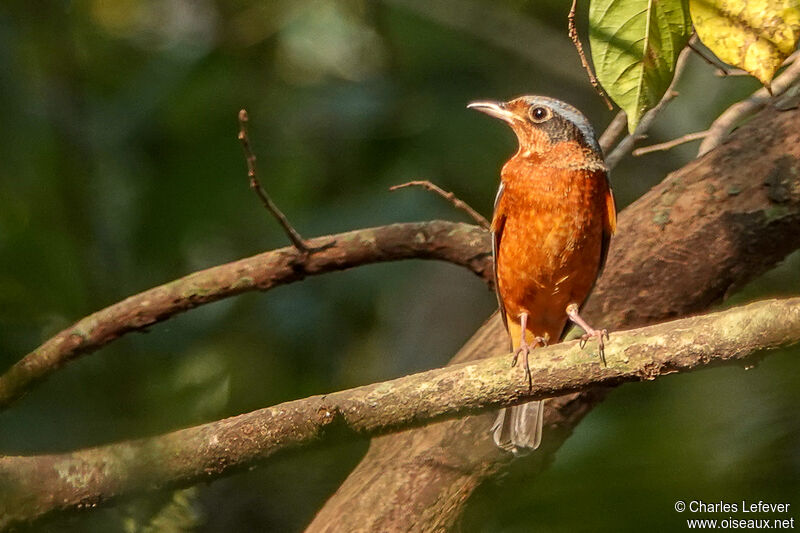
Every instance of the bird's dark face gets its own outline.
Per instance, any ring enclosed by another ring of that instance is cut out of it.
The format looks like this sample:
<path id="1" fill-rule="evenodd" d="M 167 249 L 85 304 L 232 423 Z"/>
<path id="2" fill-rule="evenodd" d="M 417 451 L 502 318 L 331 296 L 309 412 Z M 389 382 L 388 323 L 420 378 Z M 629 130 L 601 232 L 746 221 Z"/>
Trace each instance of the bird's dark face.
<path id="1" fill-rule="evenodd" d="M 526 157 L 532 156 L 541 159 L 545 162 L 552 158 L 552 164 L 563 163 L 572 166 L 581 163 L 591 167 L 602 166 L 602 151 L 596 139 L 594 131 L 585 116 L 574 107 L 554 98 L 539 96 L 523 96 L 507 102 L 479 101 L 471 103 L 467 106 L 507 122 L 516 134 L 519 142 L 519 155 Z M 564 160 L 564 156 L 569 155 L 568 160 Z"/>

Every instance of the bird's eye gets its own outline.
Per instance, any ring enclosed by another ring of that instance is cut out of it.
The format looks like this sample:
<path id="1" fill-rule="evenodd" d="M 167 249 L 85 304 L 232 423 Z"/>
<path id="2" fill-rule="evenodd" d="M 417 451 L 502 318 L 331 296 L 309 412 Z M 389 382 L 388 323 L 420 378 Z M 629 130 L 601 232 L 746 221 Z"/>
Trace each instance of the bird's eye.
<path id="1" fill-rule="evenodd" d="M 537 123 L 541 123 L 547 120 L 551 117 L 551 112 L 549 108 L 540 106 L 536 106 L 530 110 L 529 114 L 532 120 Z"/>

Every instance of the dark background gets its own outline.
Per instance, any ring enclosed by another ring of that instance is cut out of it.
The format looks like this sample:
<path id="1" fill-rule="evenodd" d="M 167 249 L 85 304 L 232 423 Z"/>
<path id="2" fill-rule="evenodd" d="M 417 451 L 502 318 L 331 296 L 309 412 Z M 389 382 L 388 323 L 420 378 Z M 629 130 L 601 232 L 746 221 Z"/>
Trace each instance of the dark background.
<path id="1" fill-rule="evenodd" d="M 143 290 L 200 269 L 286 245 L 285 237 L 248 188 L 236 121 L 238 109 L 248 108 L 261 180 L 303 235 L 314 236 L 374 225 L 439 218 L 465 220 L 445 202 L 422 190 L 387 191 L 390 185 L 424 177 L 440 184 L 489 217 L 502 162 L 516 149 L 513 134 L 502 124 L 465 108 L 470 100 L 545 93 L 581 107 L 601 132 L 613 115 L 591 89 L 566 33 L 566 2 L 393 0 L 384 2 L 155 0 L 11 1 L 0 3 L 0 367 L 4 368 L 80 317 Z M 262 294 L 248 294 L 198 309 L 139 334 L 133 334 L 66 367 L 0 416 L 0 452 L 10 455 L 55 452 L 169 431 L 297 398 L 386 379 L 444 364 L 495 307 L 495 298 L 474 275 L 451 265 L 411 260 L 326 275 Z M 724 368 L 620 387 L 578 427 L 547 473 L 531 483 L 524 464 L 478 491 L 464 519 L 464 531 L 604 531 L 685 530 L 684 517 L 673 510 L 675 500 L 792 502 L 794 512 L 769 518 L 800 518 L 800 381 L 796 349 L 770 355 L 756 369 Z M 37 526 L 50 531 L 137 531 L 170 497 L 176 500 L 154 530 L 192 526 L 198 531 L 300 530 L 364 454 L 367 441 L 306 450 L 188 492 L 134 502 Z M 674 101 L 651 132 L 652 143 L 703 129 L 726 107 L 759 87 L 751 78 L 720 78 L 699 58 L 693 57 Z M 611 176 L 620 210 L 695 155 L 696 144 L 657 155 L 626 159 Z M 796 254 L 722 305 L 800 292 L 800 255 Z"/>

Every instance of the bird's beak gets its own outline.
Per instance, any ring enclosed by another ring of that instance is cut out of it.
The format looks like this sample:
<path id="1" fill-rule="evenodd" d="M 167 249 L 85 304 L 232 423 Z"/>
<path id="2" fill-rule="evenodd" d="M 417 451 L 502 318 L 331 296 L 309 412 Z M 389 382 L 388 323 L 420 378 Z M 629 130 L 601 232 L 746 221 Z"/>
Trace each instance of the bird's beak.
<path id="1" fill-rule="evenodd" d="M 510 124 L 515 120 L 515 115 L 506 108 L 506 104 L 504 102 L 484 101 L 476 101 L 467 105 L 467 108 L 471 109 L 475 109 L 481 112 L 500 119 Z"/>

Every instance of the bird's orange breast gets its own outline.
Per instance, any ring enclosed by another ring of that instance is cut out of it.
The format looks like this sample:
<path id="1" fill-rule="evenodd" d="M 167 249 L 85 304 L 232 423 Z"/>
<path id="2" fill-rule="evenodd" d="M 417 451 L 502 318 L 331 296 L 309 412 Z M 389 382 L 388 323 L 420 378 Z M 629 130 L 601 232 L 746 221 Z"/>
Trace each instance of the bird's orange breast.
<path id="1" fill-rule="evenodd" d="M 607 238 L 613 230 L 609 212 L 610 192 L 604 170 L 572 168 L 567 164 L 562 167 L 547 167 L 517 156 L 503 168 L 503 191 L 496 207 L 493 222 L 494 230 L 501 234 L 496 250 L 498 293 L 506 312 L 508 324 L 517 323 L 522 312 L 529 314 L 528 329 L 531 335 L 547 337 L 555 343 L 564 329 L 567 319 L 564 309 L 571 303 L 582 304 L 589 295 L 600 268 Z"/>

